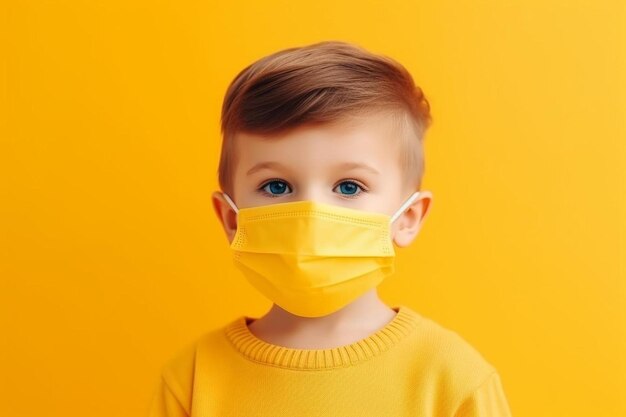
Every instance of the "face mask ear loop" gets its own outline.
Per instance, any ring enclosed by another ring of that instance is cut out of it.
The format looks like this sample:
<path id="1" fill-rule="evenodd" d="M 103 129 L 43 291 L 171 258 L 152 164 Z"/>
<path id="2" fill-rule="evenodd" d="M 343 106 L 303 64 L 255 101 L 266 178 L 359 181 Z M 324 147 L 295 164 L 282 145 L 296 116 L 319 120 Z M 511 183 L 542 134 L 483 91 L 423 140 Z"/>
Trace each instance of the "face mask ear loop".
<path id="1" fill-rule="evenodd" d="M 238 209 L 233 201 L 226 193 L 222 193 L 225 198 L 229 203 L 235 212 L 238 213 L 239 210 Z"/>
<path id="2" fill-rule="evenodd" d="M 396 212 L 391 218 L 390 220 L 390 224 L 394 222 L 406 209 L 407 208 L 415 201 L 420 194 L 421 192 L 417 191 L 408 198 Z"/>

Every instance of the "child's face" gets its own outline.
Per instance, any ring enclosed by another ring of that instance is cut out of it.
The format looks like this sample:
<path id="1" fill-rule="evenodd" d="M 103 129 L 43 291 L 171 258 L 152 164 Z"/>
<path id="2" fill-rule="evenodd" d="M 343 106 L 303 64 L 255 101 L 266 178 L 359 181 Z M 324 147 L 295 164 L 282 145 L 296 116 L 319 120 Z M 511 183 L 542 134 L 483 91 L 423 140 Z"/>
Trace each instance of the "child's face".
<path id="1" fill-rule="evenodd" d="M 393 214 L 415 189 L 405 189 L 400 165 L 399 141 L 392 137 L 391 119 L 383 114 L 376 114 L 356 121 L 316 126 L 302 126 L 283 135 L 267 137 L 242 133 L 235 135 L 235 145 L 238 159 L 233 176 L 234 190 L 231 196 L 238 208 L 250 207 L 303 200 L 310 200 L 367 211 Z M 417 200 L 392 225 L 392 235 L 397 246 L 407 246 L 416 236 L 428 210 L 432 196 L 425 190 Z M 213 196 L 214 207 L 231 242 L 236 231 L 236 215 L 221 194 L 216 192 Z"/>

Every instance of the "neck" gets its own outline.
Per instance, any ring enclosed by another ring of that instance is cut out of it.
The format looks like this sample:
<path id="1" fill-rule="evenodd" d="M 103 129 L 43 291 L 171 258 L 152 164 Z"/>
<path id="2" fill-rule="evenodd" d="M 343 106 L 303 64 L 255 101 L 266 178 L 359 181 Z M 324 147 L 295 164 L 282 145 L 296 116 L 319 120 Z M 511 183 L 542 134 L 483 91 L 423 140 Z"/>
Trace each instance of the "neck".
<path id="1" fill-rule="evenodd" d="M 270 343 L 286 347 L 305 349 L 322 349 L 335 347 L 355 342 L 366 337 L 379 329 L 392 320 L 396 312 L 379 299 L 376 287 L 341 309 L 328 315 L 320 317 L 303 317 L 295 315 L 274 304 L 268 312 L 260 318 L 256 319 L 248 325 L 251 332 L 261 339 Z"/>

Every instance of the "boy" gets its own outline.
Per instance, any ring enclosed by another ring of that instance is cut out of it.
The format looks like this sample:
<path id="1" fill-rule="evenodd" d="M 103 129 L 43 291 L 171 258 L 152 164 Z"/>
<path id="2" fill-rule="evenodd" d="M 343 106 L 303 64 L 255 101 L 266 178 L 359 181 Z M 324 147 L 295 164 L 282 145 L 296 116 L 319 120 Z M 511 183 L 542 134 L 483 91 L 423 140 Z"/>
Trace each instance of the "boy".
<path id="1" fill-rule="evenodd" d="M 419 190 L 424 169 L 422 139 L 430 121 L 429 104 L 405 68 L 393 60 L 345 42 L 331 41 L 282 50 L 253 63 L 238 74 L 226 93 L 222 114 L 223 143 L 219 171 L 221 191 L 213 194 L 213 204 L 234 255 L 234 263 L 254 287 L 275 304 L 260 319 L 243 316 L 207 333 L 173 357 L 163 368 L 159 387 L 152 404 L 150 417 L 269 416 L 338 416 L 507 417 L 511 415 L 497 370 L 460 336 L 404 305 L 388 306 L 377 297 L 376 286 L 394 271 L 394 246 L 407 247 L 416 237 L 431 205 L 432 194 Z"/>

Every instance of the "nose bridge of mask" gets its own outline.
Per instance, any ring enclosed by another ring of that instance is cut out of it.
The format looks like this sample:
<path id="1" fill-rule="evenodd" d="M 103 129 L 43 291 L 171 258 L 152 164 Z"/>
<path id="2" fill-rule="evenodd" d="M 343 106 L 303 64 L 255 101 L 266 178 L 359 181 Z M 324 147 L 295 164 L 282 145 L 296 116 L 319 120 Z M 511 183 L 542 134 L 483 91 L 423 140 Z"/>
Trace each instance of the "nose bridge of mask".
<path id="1" fill-rule="evenodd" d="M 390 220 L 389 218 L 389 223 L 392 223 L 398 219 L 404 212 L 417 198 L 420 194 L 420 191 L 416 191 L 408 198 L 406 200 L 394 214 L 392 214 Z M 235 203 L 226 193 L 222 193 L 222 194 L 228 203 L 236 213 L 240 212 Z"/>
<path id="2" fill-rule="evenodd" d="M 389 224 L 391 224 L 400 217 L 403 213 L 417 198 L 420 194 L 420 192 L 416 190 L 401 206 L 390 218 Z M 226 200 L 237 214 L 239 210 L 234 202 L 226 193 L 222 193 Z"/>

